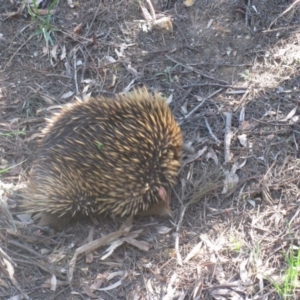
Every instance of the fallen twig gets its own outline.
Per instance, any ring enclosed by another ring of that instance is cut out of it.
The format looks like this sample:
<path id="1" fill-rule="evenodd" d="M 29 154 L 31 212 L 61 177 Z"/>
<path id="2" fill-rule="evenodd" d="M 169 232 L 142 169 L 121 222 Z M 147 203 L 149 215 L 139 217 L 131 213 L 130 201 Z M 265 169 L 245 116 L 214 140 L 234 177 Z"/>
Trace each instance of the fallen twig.
<path id="1" fill-rule="evenodd" d="M 153 21 L 154 20 L 156 20 L 156 16 L 155 11 L 151 2 L 151 0 L 146 0 L 146 1 L 148 4 Z"/>
<path id="2" fill-rule="evenodd" d="M 231 112 L 225 112 L 226 120 L 225 128 L 224 145 L 224 156 L 225 164 L 226 164 L 231 161 L 230 145 L 233 134 L 231 130 L 231 126 L 232 114 Z"/>
<path id="3" fill-rule="evenodd" d="M 22 295 L 26 300 L 30 300 L 29 299 L 28 295 L 24 293 L 21 287 L 17 281 L 14 276 L 15 270 L 14 271 L 14 266 L 16 266 L 16 263 L 12 261 L 12 259 L 3 251 L 1 247 L 0 248 L 0 269 L 2 269 L 3 273 L 7 275 L 12 283 Z"/>
<path id="4" fill-rule="evenodd" d="M 68 278 L 70 285 L 71 283 L 73 278 L 73 274 L 75 266 L 76 261 L 78 256 L 83 253 L 89 253 L 94 251 L 100 247 L 106 245 L 107 245 L 114 241 L 123 235 L 129 232 L 132 226 L 132 217 L 126 220 L 119 230 L 111 233 L 103 237 L 86 244 L 76 249 L 75 253 L 70 262 L 69 263 Z"/>
<path id="5" fill-rule="evenodd" d="M 205 103 L 205 101 L 209 99 L 217 94 L 222 91 L 223 91 L 223 88 L 222 88 L 220 89 L 219 89 L 208 96 L 202 100 L 200 104 L 199 104 L 186 115 L 183 117 L 179 123 L 179 125 L 180 125 L 196 111 Z"/>
<path id="6" fill-rule="evenodd" d="M 221 142 L 215 135 L 212 131 L 212 130 L 207 120 L 207 118 L 204 118 L 205 120 L 206 125 L 209 132 L 212 137 L 217 143 L 218 145 L 222 143 Z"/>
<path id="7" fill-rule="evenodd" d="M 200 75 L 204 77 L 215 81 L 220 82 L 226 85 L 230 84 L 226 81 L 214 78 L 208 75 L 202 73 L 202 72 L 195 68 L 190 65 L 186 65 L 176 60 L 168 55 L 165 55 L 168 59 L 183 67 Z"/>
<path id="8" fill-rule="evenodd" d="M 183 219 L 186 209 L 187 209 L 187 205 L 183 205 L 182 207 L 181 205 L 181 210 L 179 220 L 176 226 L 175 239 L 175 250 L 177 258 L 177 262 L 181 267 L 183 264 L 182 259 L 179 248 L 179 233 L 180 229 Z"/>
<path id="9" fill-rule="evenodd" d="M 278 16 L 271 22 L 268 28 L 269 31 L 270 29 L 279 18 L 280 18 L 285 14 L 291 10 L 294 6 L 300 2 L 300 0 L 295 0 L 291 5 Z"/>

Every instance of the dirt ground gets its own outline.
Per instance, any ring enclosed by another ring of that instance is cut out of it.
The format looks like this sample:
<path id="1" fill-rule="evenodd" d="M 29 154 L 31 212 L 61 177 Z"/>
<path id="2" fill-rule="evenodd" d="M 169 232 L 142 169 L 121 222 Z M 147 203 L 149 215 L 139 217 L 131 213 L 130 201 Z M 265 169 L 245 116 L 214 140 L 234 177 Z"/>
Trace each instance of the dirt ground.
<path id="1" fill-rule="evenodd" d="M 298 1 L 270 0 L 214 0 L 176 1 L 152 0 L 157 20 L 170 17 L 161 27 L 152 25 L 147 21 L 137 0 L 113 0 L 57 1 L 50 15 L 51 1 L 41 1 L 39 13 L 30 13 L 28 5 L 22 6 L 23 1 L 7 0 L 0 4 L 0 243 L 0 299 L 250 299 L 300 299 L 298 269 L 300 265 L 299 237 L 300 219 L 298 142 L 300 133 L 299 122 L 300 53 L 299 8 Z M 151 217 L 134 219 L 131 230 L 88 253 L 82 253 L 72 260 L 79 247 L 118 231 L 124 220 L 103 220 L 79 222 L 60 232 L 48 231 L 38 227 L 20 211 L 18 194 L 26 185 L 29 170 L 35 158 L 36 142 L 45 121 L 60 105 L 74 101 L 75 96 L 82 98 L 99 95 L 110 96 L 143 85 L 163 93 L 182 128 L 185 143 L 195 152 L 185 155 L 177 184 L 172 192 L 173 221 Z M 148 3 L 144 1 L 144 6 L 151 15 Z M 289 276 L 291 268 L 295 275 Z"/>

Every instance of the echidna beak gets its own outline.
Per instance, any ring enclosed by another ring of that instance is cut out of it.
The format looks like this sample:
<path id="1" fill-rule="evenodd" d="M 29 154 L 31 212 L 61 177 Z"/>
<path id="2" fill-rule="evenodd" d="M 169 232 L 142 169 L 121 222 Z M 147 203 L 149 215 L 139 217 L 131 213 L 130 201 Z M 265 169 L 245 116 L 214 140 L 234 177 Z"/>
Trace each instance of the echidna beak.
<path id="1" fill-rule="evenodd" d="M 161 199 L 165 202 L 167 202 L 167 194 L 166 190 L 162 187 L 161 187 L 158 189 L 158 193 Z"/>

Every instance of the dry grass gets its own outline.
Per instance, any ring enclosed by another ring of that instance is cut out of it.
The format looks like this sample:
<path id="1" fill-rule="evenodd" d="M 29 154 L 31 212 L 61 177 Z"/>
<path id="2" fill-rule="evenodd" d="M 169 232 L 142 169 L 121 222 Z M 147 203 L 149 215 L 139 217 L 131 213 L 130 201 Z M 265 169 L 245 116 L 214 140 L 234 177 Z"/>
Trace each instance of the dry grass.
<path id="1" fill-rule="evenodd" d="M 60 1 L 54 8 L 48 30 L 53 43 L 37 31 L 43 24 L 29 16 L 26 7 L 21 7 L 21 1 L 8 1 L 0 7 L 1 18 L 0 29 L 0 286 L 0 299 L 126 299 L 299 299 L 299 282 L 292 282 L 291 271 L 298 276 L 299 234 L 299 116 L 299 72 L 300 62 L 298 22 L 300 10 L 289 1 L 249 1 L 245 7 L 244 1 L 197 1 L 190 7 L 185 7 L 181 1 L 152 1 L 156 12 L 156 18 L 173 17 L 173 31 L 157 29 L 142 31 L 152 25 L 145 22 L 143 13 L 137 1 L 90 1 L 75 2 L 72 9 L 66 1 Z M 123 221 L 106 218 L 95 223 L 83 221 L 61 232 L 46 231 L 32 224 L 19 210 L 19 192 L 24 186 L 35 155 L 35 144 L 45 120 L 58 106 L 73 100 L 75 96 L 83 97 L 100 94 L 108 95 L 126 91 L 140 83 L 158 90 L 171 100 L 170 105 L 181 125 L 186 143 L 196 151 L 186 157 L 172 196 L 173 220 L 137 218 L 125 233 L 119 229 Z M 72 282 L 67 281 L 70 267 L 74 267 Z M 93 241 L 104 241 L 113 236 L 106 247 Z M 79 253 L 96 244 L 97 248 L 87 253 Z M 146 0 L 144 6 L 151 11 Z"/>

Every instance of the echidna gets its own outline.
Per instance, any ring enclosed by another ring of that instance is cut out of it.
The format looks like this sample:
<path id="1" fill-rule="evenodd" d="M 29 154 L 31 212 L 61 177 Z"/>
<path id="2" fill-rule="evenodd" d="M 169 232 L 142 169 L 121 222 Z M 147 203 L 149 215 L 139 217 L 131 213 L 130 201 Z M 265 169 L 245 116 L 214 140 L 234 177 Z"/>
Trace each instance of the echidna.
<path id="1" fill-rule="evenodd" d="M 180 165 L 182 142 L 181 131 L 165 99 L 157 93 L 151 94 L 144 88 L 122 95 L 117 95 L 113 98 L 98 97 L 76 102 L 65 107 L 49 121 L 47 126 L 42 133 L 42 137 L 39 142 L 37 157 L 32 169 L 28 186 L 24 193 L 23 208 L 32 213 L 36 213 L 37 217 L 41 218 L 40 225 L 58 228 L 67 224 L 74 216 L 96 216 L 103 213 L 113 216 L 133 216 L 140 213 L 163 214 L 164 210 L 169 208 L 168 190 L 175 182 Z"/>

